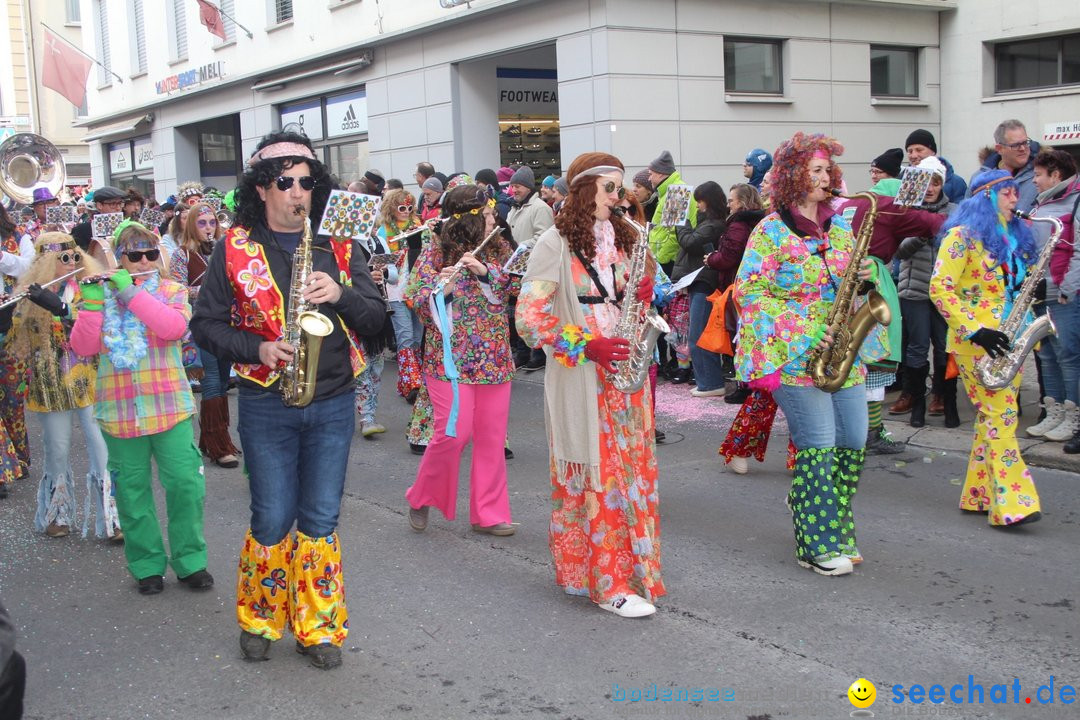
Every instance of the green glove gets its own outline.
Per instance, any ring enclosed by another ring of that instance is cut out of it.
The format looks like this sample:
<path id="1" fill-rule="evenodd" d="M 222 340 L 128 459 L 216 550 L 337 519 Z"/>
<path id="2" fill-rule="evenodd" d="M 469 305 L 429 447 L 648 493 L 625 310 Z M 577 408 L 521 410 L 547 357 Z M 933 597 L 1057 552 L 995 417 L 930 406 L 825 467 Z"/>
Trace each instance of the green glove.
<path id="1" fill-rule="evenodd" d="M 869 267 L 870 271 L 870 276 L 867 281 L 871 283 L 876 285 L 878 280 L 879 267 L 877 262 L 870 259 L 870 263 Z"/>
<path id="2" fill-rule="evenodd" d="M 83 284 L 80 287 L 82 298 L 85 303 L 92 303 L 103 304 L 105 293 L 103 284 L 96 282 Z"/>
<path id="3" fill-rule="evenodd" d="M 112 274 L 108 281 L 114 288 L 118 292 L 122 292 L 133 284 L 133 280 L 130 273 L 125 269 L 120 269 Z"/>
<path id="4" fill-rule="evenodd" d="M 825 324 L 820 324 L 813 332 L 810 336 L 811 341 L 810 346 L 812 348 L 816 347 L 825 335 L 828 328 Z"/>

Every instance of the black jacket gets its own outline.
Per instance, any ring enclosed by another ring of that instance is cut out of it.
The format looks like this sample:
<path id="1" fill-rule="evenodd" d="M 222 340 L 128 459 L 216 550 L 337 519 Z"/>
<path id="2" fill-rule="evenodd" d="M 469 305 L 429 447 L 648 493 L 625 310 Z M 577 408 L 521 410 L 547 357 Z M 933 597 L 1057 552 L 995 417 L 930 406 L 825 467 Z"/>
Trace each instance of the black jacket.
<path id="1" fill-rule="evenodd" d="M 726 228 L 724 221 L 709 219 L 700 216 L 697 227 L 680 226 L 675 229 L 680 250 L 675 260 L 671 280 L 676 282 L 686 275 L 698 269 L 703 268 L 688 288 L 688 292 L 699 292 L 710 293 L 717 289 L 718 274 L 716 270 L 704 264 L 705 257 L 716 250 Z"/>
<path id="2" fill-rule="evenodd" d="M 334 331 L 322 340 L 316 381 L 315 400 L 355 391 L 355 387 L 349 357 L 349 341 L 337 319 L 361 336 L 379 333 L 386 318 L 385 304 L 368 270 L 366 256 L 355 243 L 350 266 L 352 287 L 342 286 L 342 295 L 338 302 L 322 304 L 317 309 L 333 321 Z M 225 242 L 219 242 L 212 253 L 189 326 L 195 343 L 218 357 L 236 363 L 260 363 L 258 346 L 265 341 L 263 337 L 232 326 L 231 320 L 234 292 L 225 268 Z M 292 257 L 279 249 L 268 228 L 261 224 L 251 232 L 252 241 L 263 245 L 271 274 L 287 305 L 292 271 Z M 312 268 L 338 278 L 339 272 L 327 236 L 316 236 L 313 243 Z M 262 389 L 255 383 L 239 378 L 240 386 Z M 278 390 L 276 381 L 269 389 Z"/>
<path id="3" fill-rule="evenodd" d="M 89 246 L 92 239 L 92 230 L 90 221 L 86 221 L 75 225 L 71 230 L 71 234 L 79 248 L 85 252 L 89 252 Z"/>

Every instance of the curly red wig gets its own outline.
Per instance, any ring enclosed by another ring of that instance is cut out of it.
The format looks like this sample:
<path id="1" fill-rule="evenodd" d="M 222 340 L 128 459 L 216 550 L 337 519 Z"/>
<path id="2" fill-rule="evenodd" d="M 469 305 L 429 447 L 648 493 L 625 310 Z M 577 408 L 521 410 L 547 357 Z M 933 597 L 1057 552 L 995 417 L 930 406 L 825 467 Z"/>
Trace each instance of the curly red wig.
<path id="1" fill-rule="evenodd" d="M 771 204 L 774 209 L 795 207 L 802 203 L 811 189 L 808 165 L 816 153 L 827 153 L 830 157 L 843 155 L 844 146 L 836 140 L 823 134 L 805 134 L 798 131 L 793 137 L 780 145 L 774 153 L 770 189 Z M 829 168 L 831 188 L 841 188 L 842 171 L 834 161 Z"/>
<path id="2" fill-rule="evenodd" d="M 583 171 L 600 166 L 612 166 L 624 170 L 624 166 L 616 156 L 600 152 L 589 152 L 578 156 L 569 166 L 566 177 L 569 188 L 569 194 L 555 220 L 556 227 L 566 240 L 571 250 L 579 252 L 588 262 L 596 257 L 596 240 L 593 229 L 595 220 L 597 186 L 595 182 L 596 176 L 579 176 Z M 637 241 L 637 233 L 629 224 L 613 219 L 617 247 L 628 255 Z"/>

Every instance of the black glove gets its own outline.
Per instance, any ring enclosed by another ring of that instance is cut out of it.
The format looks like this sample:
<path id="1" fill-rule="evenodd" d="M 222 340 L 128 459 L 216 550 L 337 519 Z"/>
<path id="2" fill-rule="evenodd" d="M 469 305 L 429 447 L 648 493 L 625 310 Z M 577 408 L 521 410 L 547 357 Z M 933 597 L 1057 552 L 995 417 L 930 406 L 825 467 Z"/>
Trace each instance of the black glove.
<path id="1" fill-rule="evenodd" d="M 16 303 L 12 303 L 6 307 L 0 309 L 0 334 L 5 334 L 11 330 L 13 315 Z M 0 301 L 7 297 L 1 294 L 0 295 Z"/>
<path id="2" fill-rule="evenodd" d="M 39 284 L 35 283 L 29 286 L 27 290 L 29 299 L 36 304 L 55 316 L 65 317 L 68 313 L 68 306 L 57 294 L 49 290 L 44 289 Z"/>
<path id="3" fill-rule="evenodd" d="M 981 328 L 970 336 L 970 341 L 984 348 L 991 358 L 996 358 L 1002 356 L 1011 349 L 1011 345 L 1008 336 L 997 330 L 986 328 Z"/>

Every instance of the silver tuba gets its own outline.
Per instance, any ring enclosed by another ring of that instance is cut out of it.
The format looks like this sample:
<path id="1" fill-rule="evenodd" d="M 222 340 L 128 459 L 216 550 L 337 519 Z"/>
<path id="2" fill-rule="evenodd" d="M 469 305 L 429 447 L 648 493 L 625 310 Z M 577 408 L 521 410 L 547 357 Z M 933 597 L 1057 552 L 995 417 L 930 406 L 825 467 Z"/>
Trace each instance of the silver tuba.
<path id="1" fill-rule="evenodd" d="M 59 196 L 65 184 L 66 176 L 65 165 L 60 152 L 51 142 L 42 136 L 31 133 L 19 133 L 0 143 L 0 191 L 18 203 L 29 205 L 33 202 L 33 192 L 36 188 L 43 187 L 49 189 L 53 196 Z"/>
<path id="2" fill-rule="evenodd" d="M 1017 217 L 1034 222 L 1046 222 L 1052 224 L 1052 234 L 1042 250 L 1036 263 L 1027 275 L 1014 301 L 1010 313 L 997 329 L 1008 337 L 1011 350 L 995 359 L 987 355 L 977 360 L 975 370 L 978 383 L 990 390 L 997 390 L 1008 387 L 1021 368 L 1027 355 L 1040 340 L 1057 332 L 1049 313 L 1035 319 L 1032 323 L 1025 325 L 1025 320 L 1032 307 L 1037 286 L 1045 276 L 1054 248 L 1061 238 L 1064 226 L 1059 219 L 1051 217 L 1033 217 L 1020 211 L 1013 211 Z"/>
<path id="3" fill-rule="evenodd" d="M 630 345 L 630 356 L 628 360 L 617 362 L 617 370 L 612 380 L 614 387 L 624 393 L 631 394 L 640 390 L 648 379 L 648 372 L 652 362 L 658 337 L 671 331 L 668 323 L 656 313 L 649 301 L 639 301 L 636 296 L 636 288 L 647 271 L 649 251 L 648 229 L 633 221 L 621 207 L 614 207 L 611 214 L 630 225 L 638 232 L 639 238 L 633 249 L 629 276 L 626 281 L 621 315 L 612 336 L 626 339 Z"/>

